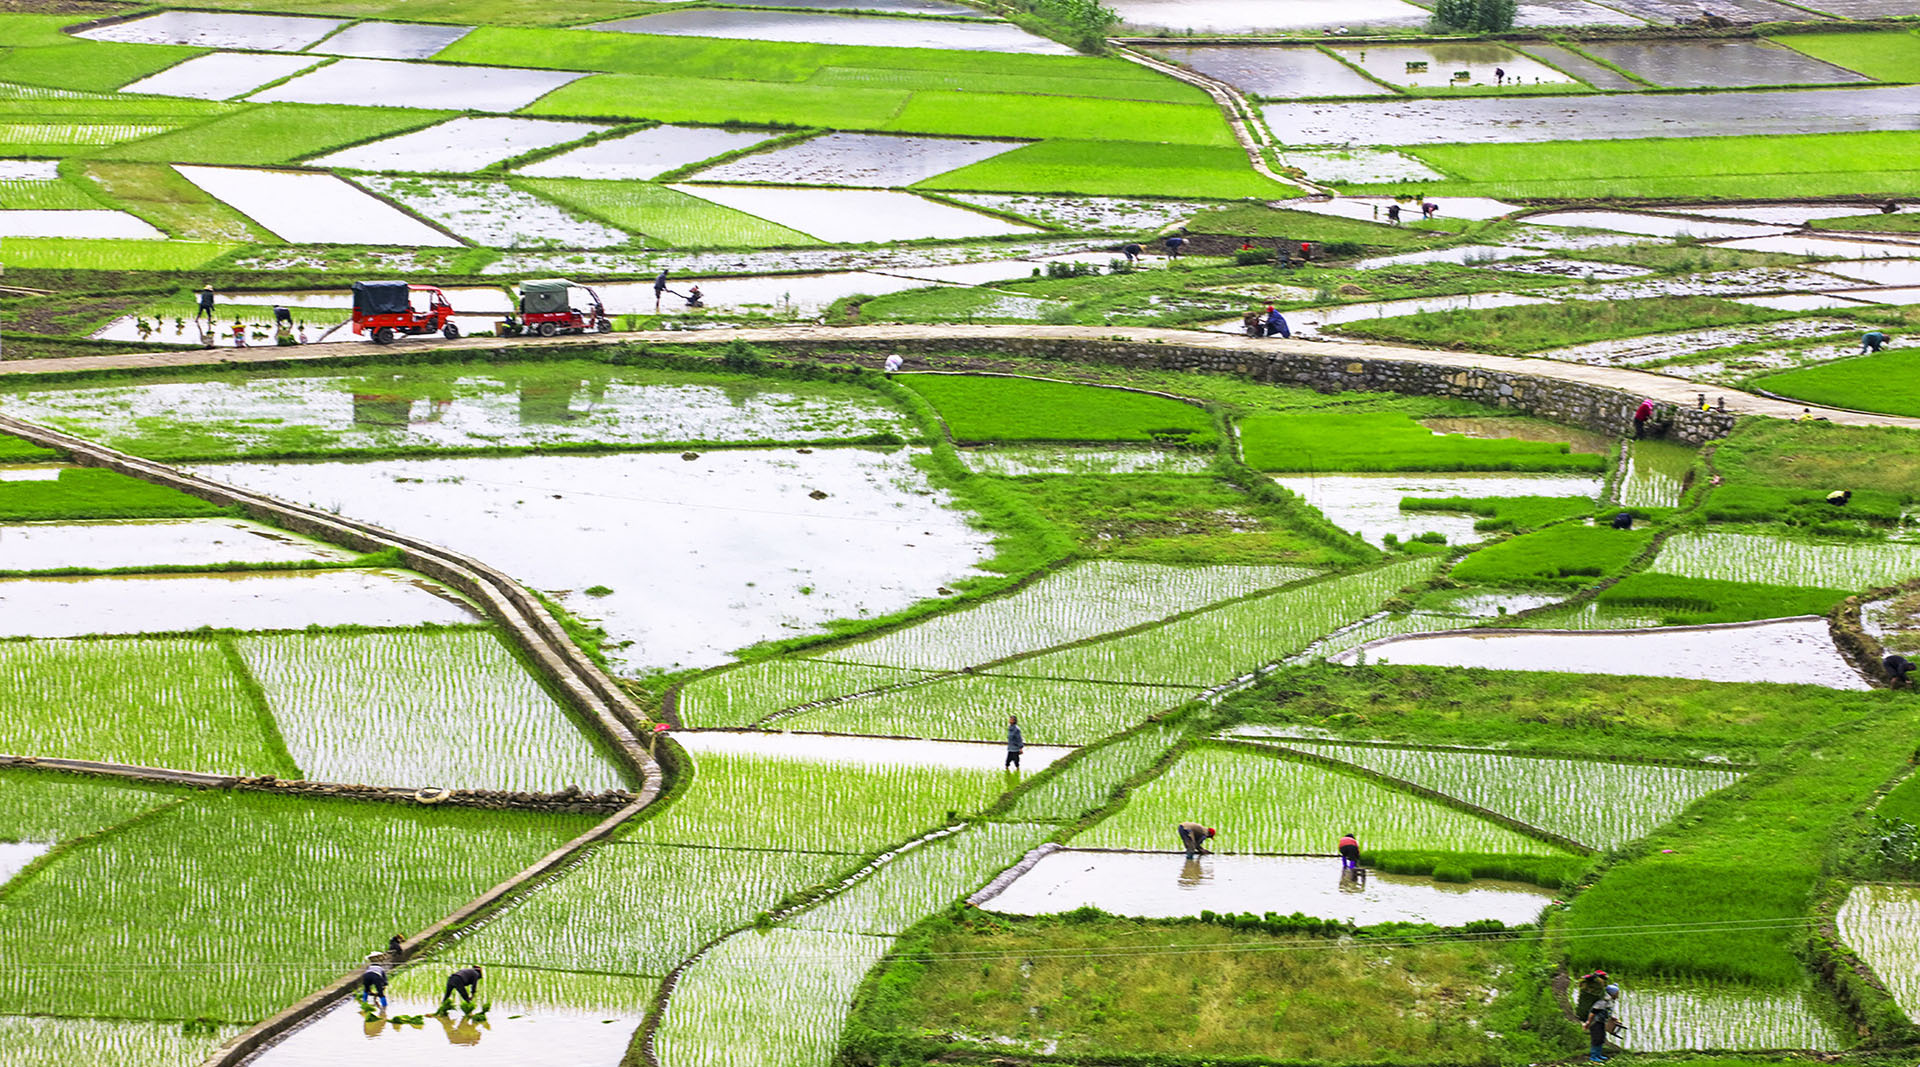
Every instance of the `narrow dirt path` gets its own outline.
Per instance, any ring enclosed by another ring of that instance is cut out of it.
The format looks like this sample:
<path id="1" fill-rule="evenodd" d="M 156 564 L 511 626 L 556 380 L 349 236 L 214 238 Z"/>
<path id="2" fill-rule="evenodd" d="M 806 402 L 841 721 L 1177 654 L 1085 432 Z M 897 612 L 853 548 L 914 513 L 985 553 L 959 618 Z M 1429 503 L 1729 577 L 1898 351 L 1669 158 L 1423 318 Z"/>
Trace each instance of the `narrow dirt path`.
<path id="1" fill-rule="evenodd" d="M 1318 339 L 1273 340 L 1194 330 L 1134 327 L 1014 325 L 876 325 L 841 327 L 799 326 L 693 331 L 651 331 L 523 339 L 469 338 L 402 343 L 385 347 L 364 343 L 230 349 L 191 349 L 36 360 L 0 361 L 0 377 L 136 370 L 187 370 L 211 367 L 332 362 L 383 356 L 406 357 L 424 348 L 508 360 L 521 355 L 541 359 L 568 348 L 594 348 L 617 344 L 715 346 L 738 340 L 768 346 L 791 345 L 872 358 L 862 361 L 877 366 L 890 345 L 949 344 L 956 352 L 1030 341 L 1080 342 L 1109 351 L 1116 345 L 1136 345 L 1132 353 L 1149 359 L 1160 345 L 1253 357 L 1290 354 L 1364 362 L 1384 360 L 1494 373 L 1519 374 L 1616 390 L 1684 408 L 1696 407 L 1702 394 L 1731 413 L 1796 420 L 1806 413 L 1844 425 L 1920 428 L 1920 418 L 1855 412 L 1781 400 L 1735 390 L 1716 388 L 1644 371 L 1546 360 Z"/>

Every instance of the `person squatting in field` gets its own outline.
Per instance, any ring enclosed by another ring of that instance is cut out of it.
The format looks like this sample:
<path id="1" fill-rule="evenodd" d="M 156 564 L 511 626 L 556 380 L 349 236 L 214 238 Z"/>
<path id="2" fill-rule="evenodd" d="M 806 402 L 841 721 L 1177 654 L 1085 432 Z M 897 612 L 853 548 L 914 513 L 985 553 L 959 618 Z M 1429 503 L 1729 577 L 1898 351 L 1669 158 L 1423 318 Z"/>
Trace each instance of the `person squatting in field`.
<path id="1" fill-rule="evenodd" d="M 1338 844 L 1338 851 L 1341 857 L 1343 868 L 1350 870 L 1358 867 L 1360 854 L 1355 834 L 1347 833 L 1340 838 Z"/>

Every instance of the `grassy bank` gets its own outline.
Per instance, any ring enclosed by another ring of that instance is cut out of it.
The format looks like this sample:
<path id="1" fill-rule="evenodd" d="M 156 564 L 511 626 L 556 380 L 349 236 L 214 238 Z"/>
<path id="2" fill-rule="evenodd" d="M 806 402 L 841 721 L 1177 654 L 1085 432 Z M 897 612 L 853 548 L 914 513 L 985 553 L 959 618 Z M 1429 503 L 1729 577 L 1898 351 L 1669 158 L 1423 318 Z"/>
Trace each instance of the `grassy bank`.
<path id="1" fill-rule="evenodd" d="M 1652 297 L 1636 299 L 1569 302 L 1433 312 L 1341 324 L 1337 332 L 1379 340 L 1396 341 L 1425 347 L 1466 349 L 1497 354 L 1517 354 L 1602 340 L 1709 326 L 1765 322 L 1787 318 L 1791 315 L 1715 297 Z"/>

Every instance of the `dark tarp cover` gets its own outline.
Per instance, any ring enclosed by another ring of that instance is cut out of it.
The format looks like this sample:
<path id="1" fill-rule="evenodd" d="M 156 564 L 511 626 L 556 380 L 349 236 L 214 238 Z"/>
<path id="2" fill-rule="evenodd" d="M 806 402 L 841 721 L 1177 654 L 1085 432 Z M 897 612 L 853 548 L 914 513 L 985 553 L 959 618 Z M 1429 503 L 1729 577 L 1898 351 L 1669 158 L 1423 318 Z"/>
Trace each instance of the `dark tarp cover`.
<path id="1" fill-rule="evenodd" d="M 561 279 L 528 280 L 520 286 L 520 309 L 522 313 L 560 313 L 570 310 L 568 291 L 572 286 L 571 282 Z"/>
<path id="2" fill-rule="evenodd" d="M 353 286 L 353 304 L 355 312 L 362 314 L 399 314 L 411 311 L 411 307 L 408 284 L 400 281 L 378 281 L 374 282 L 356 282 Z"/>

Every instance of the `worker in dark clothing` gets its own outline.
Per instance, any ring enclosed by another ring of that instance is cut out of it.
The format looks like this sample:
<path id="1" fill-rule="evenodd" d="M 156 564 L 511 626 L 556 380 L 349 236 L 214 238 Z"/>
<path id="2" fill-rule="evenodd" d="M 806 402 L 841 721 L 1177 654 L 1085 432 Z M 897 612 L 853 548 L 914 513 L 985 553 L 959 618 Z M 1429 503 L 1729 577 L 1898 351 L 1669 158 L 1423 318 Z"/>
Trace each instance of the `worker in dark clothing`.
<path id="1" fill-rule="evenodd" d="M 1177 259 L 1183 246 L 1186 242 L 1186 238 L 1175 235 L 1165 239 L 1164 243 L 1169 259 Z"/>
<path id="2" fill-rule="evenodd" d="M 663 296 L 667 289 L 668 270 L 664 267 L 654 280 L 653 289 L 656 301 L 656 313 L 660 312 Z"/>
<path id="3" fill-rule="evenodd" d="M 1178 825 L 1178 834 L 1186 853 L 1189 858 L 1199 854 L 1210 854 L 1210 850 L 1204 847 L 1204 843 L 1216 836 L 1216 830 L 1190 822 L 1184 822 Z"/>
<path id="4" fill-rule="evenodd" d="M 208 283 L 197 295 L 197 309 L 195 317 L 196 323 L 203 315 L 211 328 L 214 321 L 214 306 L 215 294 L 212 286 Z"/>
<path id="5" fill-rule="evenodd" d="M 1023 735 L 1017 720 L 1017 716 L 1010 716 L 1007 731 L 1007 751 L 1005 765 L 1007 769 L 1019 770 L 1021 753 L 1024 747 Z"/>
<path id="6" fill-rule="evenodd" d="M 361 977 L 361 988 L 357 996 L 358 1001 L 364 1005 L 370 997 L 375 998 L 382 1009 L 388 1006 L 386 991 L 389 979 L 386 967 L 378 963 L 369 963 Z"/>
<path id="7" fill-rule="evenodd" d="M 1828 494 L 1825 499 L 1829 505 L 1837 507 L 1843 507 L 1850 501 L 1851 495 L 1851 490 L 1837 490 Z"/>
<path id="8" fill-rule="evenodd" d="M 1272 306 L 1268 306 L 1265 318 L 1265 335 L 1271 337 L 1276 335 L 1289 340 L 1291 336 L 1290 328 L 1282 314 Z"/>
<path id="9" fill-rule="evenodd" d="M 1608 980 L 1607 972 L 1597 969 L 1577 979 L 1575 1014 L 1576 1018 L 1582 1020 L 1588 1018 L 1594 1005 L 1604 996 Z"/>
<path id="10" fill-rule="evenodd" d="M 401 962 L 404 956 L 404 948 L 402 936 L 396 933 L 390 938 L 387 948 L 389 962 Z"/>
<path id="11" fill-rule="evenodd" d="M 1630 511 L 1619 511 L 1612 519 L 1610 524 L 1612 529 L 1621 530 L 1632 530 L 1633 516 Z"/>
<path id="12" fill-rule="evenodd" d="M 1396 226 L 1400 225 L 1401 219 L 1401 209 L 1399 204 L 1395 203 L 1387 206 L 1387 216 L 1390 224 Z"/>
<path id="13" fill-rule="evenodd" d="M 1915 664 L 1905 656 L 1896 653 L 1886 656 L 1883 660 L 1883 667 L 1895 684 L 1901 684 L 1909 681 L 1909 676 L 1915 668 Z"/>
<path id="14" fill-rule="evenodd" d="M 1128 243 L 1121 248 L 1121 252 L 1125 257 L 1129 266 L 1133 266 L 1143 253 L 1142 246 L 1137 243 Z"/>
<path id="15" fill-rule="evenodd" d="M 1343 868 L 1348 869 L 1358 868 L 1360 852 L 1355 835 L 1348 833 L 1340 838 L 1338 844 L 1338 851 L 1342 859 Z"/>
<path id="16" fill-rule="evenodd" d="M 1582 1022 L 1588 1032 L 1590 1040 L 1590 1062 L 1604 1062 L 1611 1058 L 1605 1054 L 1604 1047 L 1612 1027 L 1611 1022 L 1616 1011 L 1620 991 L 1617 985 L 1609 984 L 1604 987 L 1602 996 L 1596 1000 Z"/>
<path id="17" fill-rule="evenodd" d="M 1876 330 L 1863 334 L 1861 354 L 1878 353 L 1890 340 L 1889 336 L 1884 332 Z"/>
<path id="18" fill-rule="evenodd" d="M 1633 415 L 1634 430 L 1635 438 L 1639 439 L 1644 437 L 1645 427 L 1654 410 L 1654 402 L 1650 399 L 1643 399 L 1636 409 Z"/>
<path id="19" fill-rule="evenodd" d="M 477 984 L 484 974 L 483 967 L 478 964 L 454 972 L 448 977 L 444 997 L 450 999 L 458 992 L 462 1001 L 474 1001 Z"/>

